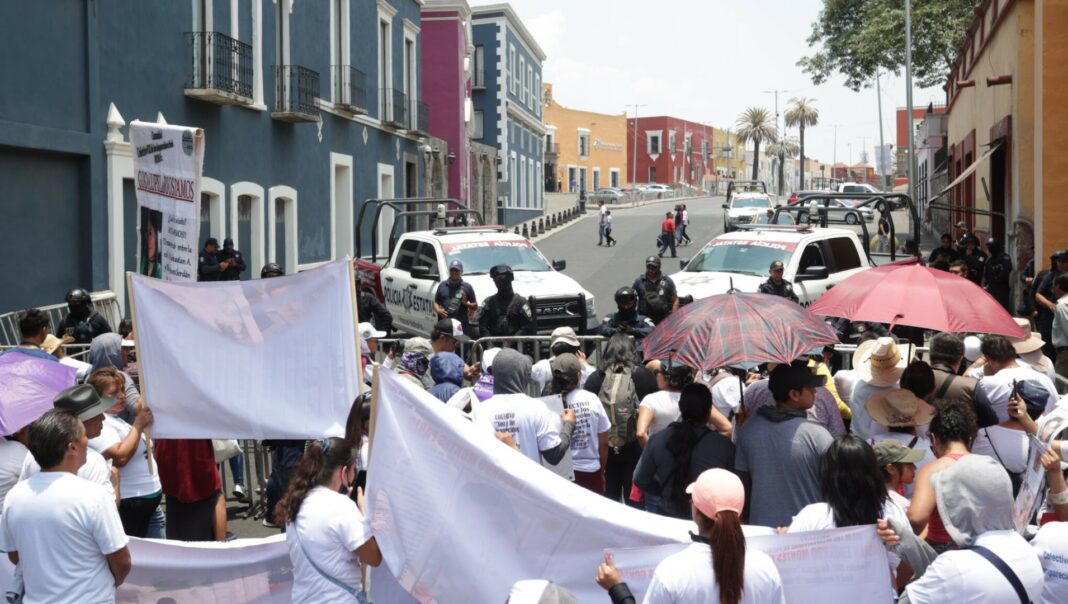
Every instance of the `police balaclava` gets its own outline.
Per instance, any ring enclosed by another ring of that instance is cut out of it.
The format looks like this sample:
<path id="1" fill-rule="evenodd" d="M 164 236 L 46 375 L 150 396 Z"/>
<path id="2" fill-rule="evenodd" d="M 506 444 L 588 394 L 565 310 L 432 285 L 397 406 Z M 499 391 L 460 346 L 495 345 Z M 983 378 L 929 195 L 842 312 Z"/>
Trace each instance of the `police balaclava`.
<path id="1" fill-rule="evenodd" d="M 511 295 L 513 292 L 512 284 L 514 279 L 514 275 L 511 268 L 506 265 L 497 265 L 490 269 L 490 275 L 494 283 L 497 288 L 498 294 L 505 295 Z"/>

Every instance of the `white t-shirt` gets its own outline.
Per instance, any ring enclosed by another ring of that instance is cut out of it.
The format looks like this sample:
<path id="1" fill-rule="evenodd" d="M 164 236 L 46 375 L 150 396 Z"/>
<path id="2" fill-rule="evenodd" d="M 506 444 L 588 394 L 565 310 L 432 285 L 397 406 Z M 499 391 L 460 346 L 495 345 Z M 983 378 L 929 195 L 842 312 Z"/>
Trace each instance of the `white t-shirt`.
<path id="1" fill-rule="evenodd" d="M 643 604 L 708 603 L 720 602 L 719 589 L 712 568 L 711 546 L 701 543 L 693 543 L 683 550 L 666 558 L 658 564 L 643 600 Z M 786 604 L 780 576 L 771 558 L 766 554 L 751 548 L 746 548 L 741 604 Z"/>
<path id="2" fill-rule="evenodd" d="M 741 390 L 739 380 L 736 376 L 731 376 L 717 382 L 711 389 L 712 402 L 714 407 L 734 424 L 734 419 L 740 409 L 741 403 Z"/>
<path id="3" fill-rule="evenodd" d="M 648 430 L 650 437 L 664 429 L 673 422 L 679 419 L 680 413 L 678 402 L 682 393 L 662 390 L 644 396 L 638 407 L 645 407 L 653 410 L 653 418 Z"/>
<path id="4" fill-rule="evenodd" d="M 1026 467 L 1029 450 L 1029 440 L 1026 432 L 996 425 L 979 429 L 974 443 L 971 452 L 988 456 L 1003 465 L 1007 471 L 1014 473 L 1023 473 Z"/>
<path id="5" fill-rule="evenodd" d="M 787 532 L 800 532 L 832 529 L 837 528 L 831 506 L 823 501 L 805 506 L 794 516 Z M 888 498 L 884 504 L 882 517 L 886 519 L 893 519 L 899 522 L 903 526 L 910 526 L 908 518 L 904 510 L 898 505 Z M 892 577 L 896 577 L 896 570 L 901 561 L 900 556 L 888 551 L 888 558 Z"/>
<path id="6" fill-rule="evenodd" d="M 111 464 L 96 451 L 91 448 L 86 449 L 86 463 L 77 471 L 77 476 L 103 487 L 110 495 L 113 503 L 115 499 L 115 490 L 111 478 Z M 19 478 L 20 482 L 26 480 L 42 470 L 32 455 L 28 451 L 25 456 Z"/>
<path id="7" fill-rule="evenodd" d="M 531 376 L 531 382 L 535 385 L 537 394 L 541 394 L 546 392 L 546 387 L 552 380 L 551 359 L 543 359 L 532 365 Z M 595 372 L 595 368 L 583 362 L 581 371 L 579 377 L 579 388 L 583 387 L 589 375 Z"/>
<path id="8" fill-rule="evenodd" d="M 854 370 L 840 370 L 834 373 L 833 379 L 835 386 L 840 398 L 847 404 L 851 404 L 851 398 L 853 389 L 859 378 Z"/>
<path id="9" fill-rule="evenodd" d="M 938 556 L 921 577 L 905 587 L 911 604 L 957 604 L 964 602 L 1014 603 L 1020 601 L 1009 581 L 989 562 L 974 551 L 965 549 L 948 551 Z M 1017 575 L 1031 601 L 1038 602 L 1043 586 L 1043 570 L 1035 551 L 1019 534 L 1011 530 L 987 531 L 976 538 L 975 544 L 988 548 L 1005 562 Z"/>
<path id="10" fill-rule="evenodd" d="M 292 603 L 354 603 L 356 598 L 321 575 L 308 561 L 309 556 L 323 572 L 358 591 L 362 589 L 360 562 L 354 551 L 372 538 L 371 531 L 356 504 L 348 497 L 319 485 L 311 490 L 303 501 L 297 516 L 297 530 L 292 523 L 287 524 L 286 540 L 294 577 L 292 592 Z M 300 540 L 296 538 L 298 529 Z"/>
<path id="11" fill-rule="evenodd" d="M 24 603 L 73 604 L 115 602 L 114 578 L 106 561 L 106 555 L 113 554 L 128 544 L 113 497 L 100 487 L 66 472 L 39 472 L 12 488 L 6 499 L 0 525 L 0 550 L 18 552 L 26 590 Z"/>
<path id="12" fill-rule="evenodd" d="M 126 465 L 120 468 L 120 491 L 123 499 L 152 495 L 161 491 L 161 485 L 158 475 L 156 464 L 152 464 L 151 471 L 148 464 L 148 453 L 143 433 L 135 452 Z M 132 429 L 131 425 L 119 418 L 110 414 L 106 414 L 100 435 L 89 441 L 89 447 L 101 454 L 123 441 Z"/>
<path id="13" fill-rule="evenodd" d="M 556 422 L 557 417 L 539 400 L 519 393 L 515 394 L 500 394 L 492 396 L 477 407 L 476 422 L 499 432 L 509 433 L 514 437 L 521 452 L 535 462 L 541 465 L 541 451 L 558 447 L 561 441 Z"/>
<path id="14" fill-rule="evenodd" d="M 1046 375 L 1026 366 L 1019 366 L 1002 369 L 993 375 L 981 378 L 976 386 L 976 397 L 981 399 L 981 394 L 989 401 L 998 418 L 999 422 L 1004 422 L 1010 419 L 1008 413 L 1008 400 L 1011 395 L 1013 381 L 1034 381 L 1043 386 L 1047 391 L 1046 407 L 1044 412 L 1048 413 L 1056 406 L 1059 396 L 1053 383 Z"/>
<path id="15" fill-rule="evenodd" d="M 888 432 L 887 428 L 877 422 L 871 417 L 866 408 L 867 401 L 875 394 L 892 390 L 898 388 L 897 384 L 889 387 L 879 387 L 858 379 L 855 383 L 849 399 L 849 404 L 851 411 L 850 431 L 859 437 L 869 441 L 873 435 Z"/>
<path id="16" fill-rule="evenodd" d="M 0 509 L 2 509 L 4 500 L 7 494 L 19 480 L 24 460 L 28 454 L 28 450 L 20 442 L 3 438 L 0 442 Z"/>
<path id="17" fill-rule="evenodd" d="M 1032 546 L 1039 557 L 1044 573 L 1045 579 L 1040 604 L 1068 604 L 1068 522 L 1052 522 L 1043 526 L 1031 542 Z"/>
<path id="18" fill-rule="evenodd" d="M 598 396 L 586 390 L 578 389 L 569 393 L 566 400 L 568 408 L 572 409 L 576 416 L 576 425 L 573 432 L 570 446 L 574 470 L 584 472 L 595 472 L 601 469 L 599 453 L 599 434 L 606 432 L 610 429 L 611 423 Z"/>

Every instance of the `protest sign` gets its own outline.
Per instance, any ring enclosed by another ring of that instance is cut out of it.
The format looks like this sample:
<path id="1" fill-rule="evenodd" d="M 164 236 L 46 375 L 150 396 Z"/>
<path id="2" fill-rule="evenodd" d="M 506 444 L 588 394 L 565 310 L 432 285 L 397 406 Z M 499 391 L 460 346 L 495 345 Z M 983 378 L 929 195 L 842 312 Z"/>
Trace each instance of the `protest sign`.
<path id="1" fill-rule="evenodd" d="M 1058 406 L 1038 420 L 1037 436 L 1029 437 L 1029 453 L 1021 487 L 1014 502 L 1013 509 L 1013 517 L 1016 530 L 1020 533 L 1026 535 L 1029 522 L 1042 503 L 1042 498 L 1045 488 L 1045 470 L 1040 461 L 1041 456 L 1062 431 L 1068 428 L 1068 407 Z"/>
<path id="2" fill-rule="evenodd" d="M 199 283 L 174 283 L 131 274 L 131 289 L 142 380 L 151 387 L 147 394 L 155 417 L 153 432 L 155 438 L 301 439 L 343 435 L 345 419 L 357 394 L 360 371 L 355 332 L 354 299 L 350 260 L 343 259 L 294 275 L 264 280 Z"/>
<path id="3" fill-rule="evenodd" d="M 197 281 L 198 269 L 200 197 L 204 147 L 204 131 L 194 128 L 135 121 L 129 125 L 129 135 L 134 154 L 136 196 L 138 204 L 138 273 L 171 281 Z"/>

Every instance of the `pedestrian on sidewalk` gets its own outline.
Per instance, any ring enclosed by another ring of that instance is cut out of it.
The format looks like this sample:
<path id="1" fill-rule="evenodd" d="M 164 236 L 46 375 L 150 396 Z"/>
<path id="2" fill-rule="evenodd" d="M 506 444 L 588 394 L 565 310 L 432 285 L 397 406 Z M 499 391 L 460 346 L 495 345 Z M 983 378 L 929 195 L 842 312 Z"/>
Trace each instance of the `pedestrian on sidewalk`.
<path id="1" fill-rule="evenodd" d="M 604 204 L 603 200 L 598 200 L 599 224 L 599 237 L 598 246 L 603 246 L 604 242 L 606 226 L 607 209 Z"/>
<path id="2" fill-rule="evenodd" d="M 670 246 L 671 252 L 671 258 L 677 258 L 675 239 L 675 223 L 672 212 L 668 211 L 666 214 L 661 226 L 661 233 L 659 239 L 659 249 L 658 254 L 661 258 Z"/>
<path id="3" fill-rule="evenodd" d="M 605 212 L 605 223 L 604 228 L 605 244 L 608 246 L 612 246 L 616 245 L 616 240 L 611 236 L 612 230 L 613 220 L 610 209 Z"/>

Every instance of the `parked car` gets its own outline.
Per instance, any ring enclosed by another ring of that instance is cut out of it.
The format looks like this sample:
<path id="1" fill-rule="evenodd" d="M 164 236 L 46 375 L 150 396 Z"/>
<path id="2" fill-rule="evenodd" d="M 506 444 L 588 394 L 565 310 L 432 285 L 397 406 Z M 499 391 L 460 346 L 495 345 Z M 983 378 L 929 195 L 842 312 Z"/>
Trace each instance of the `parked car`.
<path id="1" fill-rule="evenodd" d="M 803 206 L 812 209 L 811 218 L 813 222 L 818 221 L 819 209 L 826 205 L 828 222 L 844 222 L 851 225 L 859 224 L 861 218 L 866 222 L 870 222 L 874 219 L 875 211 L 870 205 L 860 206 L 866 200 L 860 199 L 841 199 L 837 198 L 827 199 L 807 197 L 803 197 L 799 200 L 787 205 L 794 207 Z"/>
<path id="2" fill-rule="evenodd" d="M 595 203 L 599 201 L 603 201 L 607 204 L 618 203 L 624 200 L 626 194 L 621 188 L 608 187 L 598 189 L 589 195 L 588 198 L 590 202 Z"/>
<path id="3" fill-rule="evenodd" d="M 757 216 L 766 215 L 768 210 L 773 210 L 774 206 L 769 194 L 757 192 L 736 192 L 729 198 L 727 203 L 723 204 L 724 214 L 724 232 L 731 232 L 737 224 L 751 224 Z"/>
<path id="4" fill-rule="evenodd" d="M 673 189 L 668 185 L 656 183 L 651 183 L 646 186 L 644 193 L 649 196 L 654 196 L 657 198 L 662 198 L 673 193 Z"/>

